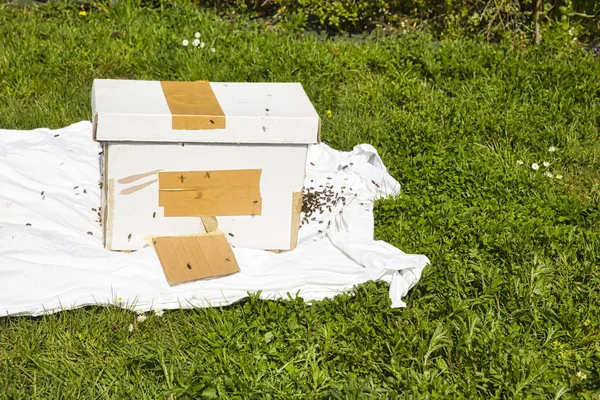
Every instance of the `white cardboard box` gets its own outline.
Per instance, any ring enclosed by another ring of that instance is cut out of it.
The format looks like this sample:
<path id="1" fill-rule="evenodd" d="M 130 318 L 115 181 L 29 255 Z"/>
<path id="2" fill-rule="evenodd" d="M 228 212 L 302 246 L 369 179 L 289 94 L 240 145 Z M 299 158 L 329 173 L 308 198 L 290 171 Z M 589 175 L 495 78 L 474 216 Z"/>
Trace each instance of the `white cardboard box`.
<path id="1" fill-rule="evenodd" d="M 205 223 L 215 220 L 232 246 L 272 250 L 287 250 L 295 248 L 300 217 L 307 151 L 310 144 L 320 142 L 320 119 L 301 85 L 297 83 L 240 83 L 172 82 L 96 79 L 92 85 L 93 138 L 102 144 L 102 217 L 105 247 L 112 250 L 137 250 L 143 247 L 147 237 L 197 234 L 206 232 Z"/>

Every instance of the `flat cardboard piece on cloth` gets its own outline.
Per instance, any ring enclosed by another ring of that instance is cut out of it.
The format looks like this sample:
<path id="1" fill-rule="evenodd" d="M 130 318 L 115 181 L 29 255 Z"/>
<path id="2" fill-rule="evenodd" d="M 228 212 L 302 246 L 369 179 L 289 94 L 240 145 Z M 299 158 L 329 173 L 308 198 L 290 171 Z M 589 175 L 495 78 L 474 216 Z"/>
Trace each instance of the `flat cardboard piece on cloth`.
<path id="1" fill-rule="evenodd" d="M 162 266 L 166 278 L 169 284 L 173 285 L 212 277 L 216 277 L 234 274 L 240 271 L 239 267 L 231 247 L 222 232 L 217 231 L 204 234 L 197 235 L 154 237 L 152 243 Z"/>

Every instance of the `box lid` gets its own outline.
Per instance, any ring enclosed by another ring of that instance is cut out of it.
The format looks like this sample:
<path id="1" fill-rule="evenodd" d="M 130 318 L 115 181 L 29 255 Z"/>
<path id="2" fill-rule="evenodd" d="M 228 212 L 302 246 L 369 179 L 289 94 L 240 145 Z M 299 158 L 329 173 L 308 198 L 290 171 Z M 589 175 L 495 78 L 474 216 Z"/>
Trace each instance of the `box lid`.
<path id="1" fill-rule="evenodd" d="M 92 88 L 92 110 L 94 125 L 94 139 L 98 141 L 220 143 L 272 143 L 289 144 L 318 143 L 320 139 L 320 118 L 300 83 L 224 83 L 200 81 L 189 82 L 95 79 Z"/>

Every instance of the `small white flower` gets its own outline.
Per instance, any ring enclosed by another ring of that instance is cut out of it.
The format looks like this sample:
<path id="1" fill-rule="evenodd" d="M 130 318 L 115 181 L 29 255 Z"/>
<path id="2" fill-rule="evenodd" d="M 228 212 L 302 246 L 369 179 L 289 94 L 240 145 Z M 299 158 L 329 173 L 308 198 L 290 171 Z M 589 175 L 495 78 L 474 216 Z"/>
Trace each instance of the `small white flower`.
<path id="1" fill-rule="evenodd" d="M 573 36 L 574 32 L 573 34 L 573 30 L 571 27 L 568 31 L 568 35 Z"/>
<path id="2" fill-rule="evenodd" d="M 117 300 L 118 302 L 122 302 L 123 300 L 123 298 L 122 297 L 118 297 Z"/>
<path id="3" fill-rule="evenodd" d="M 195 38 L 199 39 L 201 36 L 202 35 L 198 32 L 197 31 L 194 35 Z"/>
<path id="4" fill-rule="evenodd" d="M 580 371 L 579 370 L 576 374 L 577 377 L 581 380 L 585 380 L 587 377 L 588 376 L 584 373 Z"/>
<path id="5" fill-rule="evenodd" d="M 215 51 L 217 50 L 213 47 L 209 50 L 213 53 L 217 52 Z"/>
<path id="6" fill-rule="evenodd" d="M 139 315 L 145 314 L 145 310 L 143 309 L 139 309 L 137 312 L 138 316 Z"/>
<path id="7" fill-rule="evenodd" d="M 564 177 L 561 175 L 556 175 L 556 179 L 562 180 L 561 179 Z"/>
<path id="8" fill-rule="evenodd" d="M 532 163 L 531 167 L 532 169 L 537 171 L 539 169 L 539 165 L 536 163 Z"/>
<path id="9" fill-rule="evenodd" d="M 550 166 L 550 163 L 546 161 L 544 161 L 543 164 L 543 166 L 547 168 L 548 167 Z"/>
<path id="10" fill-rule="evenodd" d="M 188 46 L 189 42 L 187 39 L 185 39 L 182 41 L 182 45 L 184 46 Z"/>
<path id="11" fill-rule="evenodd" d="M 128 329 L 129 332 L 132 332 L 134 328 L 133 324 L 129 324 Z"/>
<path id="12" fill-rule="evenodd" d="M 199 39 L 195 39 L 192 41 L 192 45 L 196 47 L 198 47 L 200 43 L 200 40 Z"/>
<path id="13" fill-rule="evenodd" d="M 552 146 L 550 146 L 548 150 L 548 152 L 555 152 L 557 150 L 556 147 Z"/>
<path id="14" fill-rule="evenodd" d="M 525 163 L 521 160 L 517 160 L 517 164 L 520 166 L 524 164 Z"/>
<path id="15" fill-rule="evenodd" d="M 162 317 L 164 313 L 165 312 L 161 309 L 157 309 L 156 311 L 155 309 L 155 315 L 158 317 Z"/>
<path id="16" fill-rule="evenodd" d="M 147 318 L 145 314 L 142 314 L 137 316 L 137 321 L 141 323 L 145 321 Z"/>
<path id="17" fill-rule="evenodd" d="M 205 43 L 204 42 L 200 42 L 200 46 L 199 46 L 202 50 L 205 46 Z"/>
<path id="18" fill-rule="evenodd" d="M 403 29 L 405 27 L 405 23 L 403 20 L 400 25 Z"/>
<path id="19" fill-rule="evenodd" d="M 553 178 L 553 174 L 549 172 L 546 172 L 545 175 L 549 178 Z"/>

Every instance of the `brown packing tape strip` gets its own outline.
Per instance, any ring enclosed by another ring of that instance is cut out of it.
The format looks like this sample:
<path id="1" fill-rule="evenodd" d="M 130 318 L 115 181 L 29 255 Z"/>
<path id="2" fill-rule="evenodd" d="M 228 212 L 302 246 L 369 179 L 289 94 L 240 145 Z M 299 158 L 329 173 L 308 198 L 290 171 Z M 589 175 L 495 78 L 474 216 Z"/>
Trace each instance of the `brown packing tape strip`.
<path id="1" fill-rule="evenodd" d="M 218 230 L 218 222 L 215 216 L 203 216 L 201 217 L 200 217 L 203 224 L 207 233 L 214 232 Z"/>
<path id="2" fill-rule="evenodd" d="M 226 128 L 226 117 L 208 81 L 187 82 L 169 81 L 161 81 L 161 87 L 172 116 L 172 130 L 199 130 L 222 129 Z"/>
<path id="3" fill-rule="evenodd" d="M 164 208 L 164 217 L 195 216 L 206 217 L 229 216 L 262 215 L 262 199 L 260 191 L 260 182 L 262 170 L 258 169 L 250 169 L 248 170 L 194 171 L 164 172 L 158 172 L 159 186 L 158 205 Z"/>
<path id="4" fill-rule="evenodd" d="M 241 169 L 237 170 L 194 171 L 184 171 L 158 172 L 160 190 L 167 189 L 173 190 L 207 188 L 238 187 L 246 186 L 249 187 L 259 187 L 262 171 L 261 169 Z"/>
<path id="5" fill-rule="evenodd" d="M 290 249 L 294 249 L 297 245 L 299 229 L 300 225 L 300 220 L 302 208 L 302 192 L 292 192 L 292 207 L 291 224 L 290 245 Z"/>
<path id="6" fill-rule="evenodd" d="M 216 204 L 214 199 L 206 200 L 199 200 L 179 201 L 167 202 L 164 206 L 164 217 L 188 217 L 193 216 L 197 217 L 217 215 L 220 216 L 242 216 L 261 215 L 262 211 L 262 199 L 254 200 L 252 197 L 245 199 L 237 199 L 217 202 Z"/>

